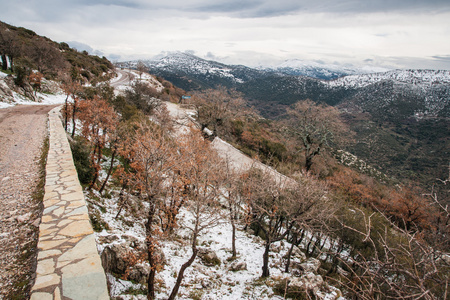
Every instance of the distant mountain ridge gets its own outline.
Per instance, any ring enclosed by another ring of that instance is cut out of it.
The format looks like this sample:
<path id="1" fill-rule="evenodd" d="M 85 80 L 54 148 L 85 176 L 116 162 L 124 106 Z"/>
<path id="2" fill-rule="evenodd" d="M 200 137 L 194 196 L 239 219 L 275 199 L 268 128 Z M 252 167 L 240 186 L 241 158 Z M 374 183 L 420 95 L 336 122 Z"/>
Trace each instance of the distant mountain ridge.
<path id="1" fill-rule="evenodd" d="M 157 60 L 143 62 L 149 67 L 150 73 L 162 77 L 189 92 L 216 87 L 220 85 L 240 91 L 252 106 L 256 108 L 264 117 L 274 119 L 283 118 L 287 107 L 298 101 L 306 99 L 339 107 L 353 130 L 357 133 L 355 145 L 351 146 L 348 150 L 395 177 L 413 178 L 428 186 L 437 178 L 443 178 L 448 170 L 448 158 L 450 154 L 450 139 L 448 133 L 450 129 L 450 70 L 361 70 L 324 66 L 323 64 L 309 65 L 299 61 L 289 61 L 277 67 L 266 69 L 229 65 L 202 59 L 186 53 L 175 53 Z M 118 64 L 123 67 L 136 67 L 137 61 Z"/>
<path id="2" fill-rule="evenodd" d="M 288 75 L 301 76 L 305 76 L 325 80 L 330 80 L 345 76 L 388 71 L 390 69 L 365 66 L 361 68 L 334 64 L 326 64 L 313 61 L 307 61 L 296 59 L 288 60 L 275 67 L 261 68 L 260 69 L 273 71 Z"/>

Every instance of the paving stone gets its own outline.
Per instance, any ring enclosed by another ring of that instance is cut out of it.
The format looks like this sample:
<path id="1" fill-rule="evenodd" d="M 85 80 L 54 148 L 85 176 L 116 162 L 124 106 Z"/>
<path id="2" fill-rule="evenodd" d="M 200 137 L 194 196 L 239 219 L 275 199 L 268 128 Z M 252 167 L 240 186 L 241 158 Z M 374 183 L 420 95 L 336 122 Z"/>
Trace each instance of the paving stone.
<path id="1" fill-rule="evenodd" d="M 52 215 L 49 214 L 47 215 L 42 216 L 41 221 L 43 223 L 48 223 L 53 221 L 54 219 Z"/>
<path id="2" fill-rule="evenodd" d="M 64 213 L 65 209 L 64 207 L 59 207 L 59 208 L 53 211 L 53 214 L 58 217 L 62 217 L 60 216 Z"/>
<path id="3" fill-rule="evenodd" d="M 77 237 L 86 235 L 94 233 L 91 225 L 88 221 L 84 220 L 78 220 L 80 221 L 74 220 L 72 222 L 64 228 L 58 232 L 60 233 L 58 234 L 70 237 Z"/>
<path id="4" fill-rule="evenodd" d="M 59 199 L 50 199 L 45 201 L 44 202 L 44 207 L 49 207 L 60 203 L 62 201 Z"/>
<path id="5" fill-rule="evenodd" d="M 33 293 L 31 296 L 30 300 L 53 300 L 53 298 L 52 294 L 46 293 Z"/>
<path id="6" fill-rule="evenodd" d="M 48 214 L 59 207 L 60 206 L 51 206 L 49 207 L 45 209 L 44 208 L 43 215 L 44 215 Z"/>
<path id="7" fill-rule="evenodd" d="M 92 234 L 85 237 L 72 248 L 64 253 L 59 257 L 58 262 L 65 261 L 71 261 L 82 258 L 86 258 L 86 257 L 98 255 L 98 254 L 95 242 L 95 236 Z"/>
<path id="8" fill-rule="evenodd" d="M 69 216 L 69 219 L 78 220 L 89 220 L 89 216 L 85 214 L 81 214 L 83 215 L 77 215 Z"/>
<path id="9" fill-rule="evenodd" d="M 53 300 L 61 300 L 61 293 L 59 287 L 56 287 L 55 291 L 54 292 L 54 296 Z"/>
<path id="10" fill-rule="evenodd" d="M 38 248 L 41 250 L 49 250 L 54 248 L 60 245 L 66 241 L 67 240 L 56 240 L 44 241 L 40 240 L 38 243 Z"/>
<path id="11" fill-rule="evenodd" d="M 50 286 L 59 284 L 61 279 L 60 278 L 57 274 L 48 274 L 50 275 L 38 276 L 36 278 L 35 283 L 33 289 L 33 290 L 37 290 L 45 288 Z"/>
<path id="12" fill-rule="evenodd" d="M 56 250 L 39 251 L 38 256 L 38 261 L 48 258 L 48 257 L 57 256 L 61 255 L 63 253 L 59 250 L 54 249 Z"/>
<path id="13" fill-rule="evenodd" d="M 64 219 L 58 223 L 56 224 L 58 225 L 56 225 L 58 229 L 60 229 L 69 224 L 73 222 L 72 220 L 68 219 Z"/>
<path id="14" fill-rule="evenodd" d="M 51 258 L 49 259 L 40 260 L 38 265 L 37 266 L 36 273 L 39 275 L 45 275 L 49 274 L 54 273 L 55 269 L 55 263 L 54 259 Z"/>
<path id="15" fill-rule="evenodd" d="M 103 271 L 99 257 L 89 257 L 77 263 L 68 265 L 61 269 L 62 273 L 62 283 L 64 296 L 74 299 L 109 299 L 108 292 L 106 288 L 106 278 Z M 85 288 L 80 289 L 80 285 Z"/>
<path id="16" fill-rule="evenodd" d="M 66 214 L 66 216 L 70 216 L 86 214 L 86 215 L 88 214 L 87 207 L 85 206 L 81 207 L 75 209 L 71 212 Z"/>
<path id="17" fill-rule="evenodd" d="M 61 200 L 67 201 L 71 201 L 84 199 L 84 197 L 82 193 L 78 192 L 76 192 L 69 194 L 61 195 Z"/>

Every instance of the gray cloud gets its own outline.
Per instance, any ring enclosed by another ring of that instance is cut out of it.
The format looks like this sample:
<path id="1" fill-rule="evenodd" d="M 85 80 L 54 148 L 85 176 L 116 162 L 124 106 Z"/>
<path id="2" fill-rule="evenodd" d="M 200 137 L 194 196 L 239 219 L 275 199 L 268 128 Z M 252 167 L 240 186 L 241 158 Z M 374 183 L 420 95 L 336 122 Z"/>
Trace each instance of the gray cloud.
<path id="1" fill-rule="evenodd" d="M 145 58 L 164 51 L 192 49 L 197 55 L 233 63 L 257 65 L 263 62 L 294 58 L 332 62 L 370 64 L 428 68 L 449 68 L 450 44 L 446 36 L 449 30 L 450 0 L 323 0 L 319 1 L 303 0 L 171 0 L 159 1 L 137 0 L 78 0 L 68 1 L 46 0 L 14 0 L 3 3 L 0 12 L 0 20 L 16 26 L 22 26 L 60 42 L 70 40 L 92 47 L 84 49 L 93 54 L 104 53 L 114 60 L 135 57 Z M 364 58 L 373 60 L 364 62 Z"/>
<path id="2" fill-rule="evenodd" d="M 68 45 L 78 51 L 86 51 L 90 54 L 93 55 L 102 56 L 105 54 L 101 51 L 97 50 L 94 49 L 90 46 L 84 43 L 79 42 L 75 41 L 74 41 L 67 42 Z"/>

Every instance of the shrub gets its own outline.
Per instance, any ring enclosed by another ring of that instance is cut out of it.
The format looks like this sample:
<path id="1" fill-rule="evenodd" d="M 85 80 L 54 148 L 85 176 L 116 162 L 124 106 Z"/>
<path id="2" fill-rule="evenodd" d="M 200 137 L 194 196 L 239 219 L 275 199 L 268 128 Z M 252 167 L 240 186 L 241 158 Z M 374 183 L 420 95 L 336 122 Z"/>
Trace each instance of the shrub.
<path id="1" fill-rule="evenodd" d="M 91 165 L 90 158 L 90 147 L 84 139 L 80 137 L 75 137 L 70 143 L 74 164 L 76 168 L 81 185 L 82 184 L 88 184 L 92 181 L 95 170 Z"/>

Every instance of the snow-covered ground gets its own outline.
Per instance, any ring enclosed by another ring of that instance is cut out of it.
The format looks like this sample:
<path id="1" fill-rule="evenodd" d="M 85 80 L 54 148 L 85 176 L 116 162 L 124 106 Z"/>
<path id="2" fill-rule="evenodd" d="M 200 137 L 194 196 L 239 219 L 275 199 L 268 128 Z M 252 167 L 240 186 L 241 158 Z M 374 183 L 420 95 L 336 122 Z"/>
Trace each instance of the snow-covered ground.
<path id="1" fill-rule="evenodd" d="M 198 248 L 214 252 L 220 260 L 220 264 L 206 266 L 199 255 L 191 266 L 187 269 L 178 295 L 178 299 L 285 299 L 274 292 L 273 285 L 277 282 L 272 278 L 284 278 L 283 270 L 285 262 L 284 256 L 290 247 L 290 243 L 284 242 L 275 243 L 272 247 L 277 250 L 270 252 L 269 264 L 272 277 L 268 279 L 261 279 L 263 261 L 264 243 L 260 238 L 243 230 L 243 224 L 238 225 L 236 244 L 238 254 L 236 260 L 230 262 L 231 252 L 231 226 L 225 217 L 222 222 L 202 233 L 199 238 Z M 138 241 L 142 246 L 145 241 L 145 216 L 140 217 L 128 211 L 123 210 L 118 218 L 115 218 L 118 211 L 118 191 L 114 191 L 110 199 L 104 198 L 104 211 L 100 214 L 103 221 L 108 224 L 109 229 L 96 234 L 100 253 L 107 247 L 111 248 L 115 244 L 127 247 L 131 241 Z M 180 226 L 173 236 L 161 238 L 160 246 L 165 258 L 164 268 L 157 274 L 156 280 L 158 289 L 157 299 L 166 299 L 175 284 L 176 278 L 182 264 L 186 262 L 192 253 L 190 245 L 190 231 L 182 225 L 190 222 L 192 215 L 183 207 L 177 219 Z M 123 299 L 146 299 L 146 295 L 137 293 L 145 287 L 127 280 L 121 279 L 108 274 L 108 279 L 111 285 L 111 296 Z M 229 144 L 217 138 L 211 145 L 225 158 L 231 159 L 234 166 L 240 169 L 256 165 L 266 166 L 249 158 Z M 195 112 L 172 103 L 165 102 L 170 114 L 177 122 L 180 134 L 188 129 L 188 124 L 195 124 Z M 321 294 L 323 299 L 338 299 L 340 292 L 324 283 Z M 246 263 L 246 269 L 238 271 L 230 271 L 231 264 L 236 263 Z M 274 170 L 274 176 L 283 176 Z M 126 83 L 122 80 L 125 84 L 119 88 L 127 88 Z M 143 260 L 139 265 L 148 265 Z M 298 263 L 305 262 L 297 257 Z M 110 163 L 105 162 L 105 167 Z"/>
<path id="2" fill-rule="evenodd" d="M 0 101 L 0 109 L 9 107 L 17 105 L 51 105 L 64 104 L 66 97 L 66 95 L 62 94 L 49 94 L 37 93 L 37 98 L 40 100 L 36 101 L 33 101 L 22 96 L 16 93 L 14 93 L 14 100 L 16 101 L 9 103 Z"/>
<path id="3" fill-rule="evenodd" d="M 236 259 L 231 261 L 231 226 L 225 217 L 222 222 L 200 234 L 197 248 L 215 252 L 221 263 L 213 265 L 206 265 L 198 255 L 193 264 L 186 270 L 178 295 L 178 299 L 224 299 L 228 300 L 241 299 L 285 299 L 275 293 L 273 286 L 277 283 L 276 278 L 283 278 L 288 275 L 282 272 L 286 261 L 284 257 L 290 246 L 286 241 L 272 244 L 269 260 L 271 277 L 267 279 L 261 279 L 263 261 L 264 243 L 260 238 L 242 229 L 243 224 L 239 225 L 236 234 L 236 246 L 238 254 Z M 192 253 L 190 242 L 190 231 L 183 225 L 192 221 L 193 217 L 186 209 L 182 209 L 177 219 L 180 226 L 172 237 L 160 238 L 160 246 L 165 258 L 165 263 L 162 270 L 157 273 L 156 281 L 158 290 L 156 294 L 157 299 L 167 299 L 175 283 L 177 275 L 182 264 L 186 262 Z M 101 214 L 102 220 L 108 224 L 109 229 L 96 233 L 99 251 L 116 244 L 128 245 L 135 244 L 134 240 L 143 245 L 145 240 L 145 216 L 137 216 L 128 211 L 123 210 L 116 220 L 118 197 L 111 197 L 102 204 L 106 210 Z M 107 277 L 111 285 L 111 297 L 119 297 L 123 299 L 146 299 L 145 294 L 129 295 L 131 290 L 137 291 L 145 289 L 144 285 L 117 278 L 108 273 Z M 342 299 L 338 290 L 323 282 L 318 293 L 324 299 Z M 237 271 L 230 271 L 232 263 L 245 263 L 247 268 Z M 306 261 L 296 256 L 291 260 L 301 263 Z M 147 265 L 146 261 L 141 261 L 137 264 Z"/>
<path id="4" fill-rule="evenodd" d="M 5 81 L 7 74 L 0 72 L 0 109 L 9 107 L 17 105 L 53 105 L 62 104 L 65 102 L 66 96 L 61 92 L 57 92 L 53 94 L 49 94 L 40 92 L 35 93 L 35 101 L 32 100 L 12 90 L 8 86 Z M 58 85 L 52 82 L 47 82 L 52 85 L 56 86 Z"/>

